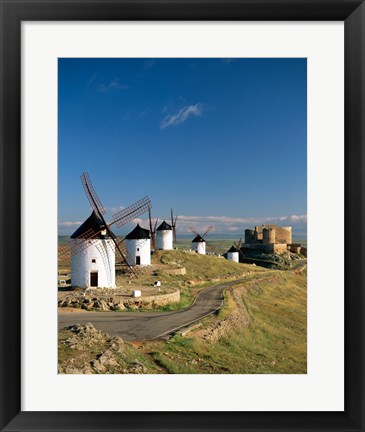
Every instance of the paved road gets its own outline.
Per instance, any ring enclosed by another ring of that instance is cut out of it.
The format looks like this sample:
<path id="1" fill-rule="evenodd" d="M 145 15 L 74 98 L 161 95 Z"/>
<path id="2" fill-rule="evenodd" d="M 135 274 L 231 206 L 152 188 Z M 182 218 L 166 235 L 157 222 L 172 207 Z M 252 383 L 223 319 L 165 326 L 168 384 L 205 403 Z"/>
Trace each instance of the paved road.
<path id="1" fill-rule="evenodd" d="M 58 315 L 58 326 L 61 328 L 78 323 L 83 324 L 90 321 L 96 328 L 113 336 L 119 336 L 127 341 L 146 340 L 157 338 L 161 336 L 169 334 L 212 313 L 221 307 L 223 298 L 223 293 L 224 289 L 241 281 L 237 280 L 232 282 L 221 284 L 207 288 L 200 292 L 193 305 L 183 310 L 166 312 L 90 312 L 76 313 L 78 312 L 66 313 L 60 312 Z"/>

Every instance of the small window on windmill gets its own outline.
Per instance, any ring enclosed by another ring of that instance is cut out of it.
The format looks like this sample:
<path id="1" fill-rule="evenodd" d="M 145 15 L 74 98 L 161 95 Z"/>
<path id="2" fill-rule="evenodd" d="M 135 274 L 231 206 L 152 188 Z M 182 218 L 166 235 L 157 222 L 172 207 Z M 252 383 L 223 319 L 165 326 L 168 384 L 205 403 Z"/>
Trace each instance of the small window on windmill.
<path id="1" fill-rule="evenodd" d="M 96 263 L 96 259 L 94 257 L 91 261 L 92 263 Z"/>
<path id="2" fill-rule="evenodd" d="M 137 252 L 138 251 L 141 249 L 137 248 Z"/>

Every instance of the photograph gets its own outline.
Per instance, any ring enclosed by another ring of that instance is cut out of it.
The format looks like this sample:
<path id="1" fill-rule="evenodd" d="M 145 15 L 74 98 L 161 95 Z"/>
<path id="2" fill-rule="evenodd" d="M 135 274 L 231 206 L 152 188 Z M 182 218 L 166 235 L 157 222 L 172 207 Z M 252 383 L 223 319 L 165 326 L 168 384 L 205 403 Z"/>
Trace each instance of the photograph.
<path id="1" fill-rule="evenodd" d="M 278 0 L 192 1 L 50 0 L 19 2 L 0 0 L 1 23 L 0 68 L 1 254 L 0 431 L 128 431 L 215 432 L 364 431 L 364 244 L 361 240 L 364 230 L 365 0 L 299 0 L 290 4 Z"/>
<path id="2" fill-rule="evenodd" d="M 307 58 L 62 58 L 58 59 L 58 228 L 57 312 L 58 320 L 58 374 L 307 374 Z"/>

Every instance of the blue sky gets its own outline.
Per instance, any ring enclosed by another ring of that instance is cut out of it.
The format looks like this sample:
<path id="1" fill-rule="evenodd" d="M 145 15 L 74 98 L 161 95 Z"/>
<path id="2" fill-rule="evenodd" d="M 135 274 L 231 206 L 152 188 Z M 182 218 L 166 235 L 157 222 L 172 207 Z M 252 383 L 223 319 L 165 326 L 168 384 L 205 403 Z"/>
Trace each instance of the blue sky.
<path id="1" fill-rule="evenodd" d="M 161 219 L 168 218 L 171 206 L 180 217 L 177 226 L 178 232 L 187 233 L 190 225 L 200 231 L 212 223 L 216 233 L 233 233 L 242 234 L 244 229 L 260 223 L 274 223 L 293 226 L 294 233 L 304 233 L 306 228 L 307 138 L 307 59 L 59 59 L 58 69 L 59 87 L 59 234 L 71 234 L 89 215 L 91 211 L 80 181 L 80 174 L 84 171 L 88 172 L 110 219 L 113 212 L 132 203 L 146 195 L 150 197 L 153 207 L 153 216 Z M 142 224 L 146 217 L 141 215 Z M 122 232 L 131 228 L 130 224 Z"/>

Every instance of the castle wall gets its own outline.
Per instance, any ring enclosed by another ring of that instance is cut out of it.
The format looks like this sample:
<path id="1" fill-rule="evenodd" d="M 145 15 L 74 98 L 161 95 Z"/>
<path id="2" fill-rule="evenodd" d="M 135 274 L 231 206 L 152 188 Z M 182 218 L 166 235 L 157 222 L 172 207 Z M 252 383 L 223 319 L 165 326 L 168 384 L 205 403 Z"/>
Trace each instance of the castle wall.
<path id="1" fill-rule="evenodd" d="M 287 248 L 291 251 L 290 252 L 298 254 L 302 253 L 301 252 L 301 244 L 291 244 L 287 246 L 289 247 Z"/>
<path id="2" fill-rule="evenodd" d="M 270 243 L 270 244 L 259 243 L 253 244 L 246 244 L 246 243 L 242 245 L 243 248 L 250 249 L 257 251 L 260 251 L 264 253 L 274 253 L 281 254 L 287 251 L 287 244 Z"/>
<path id="3" fill-rule="evenodd" d="M 292 227 L 282 227 L 272 224 L 267 224 L 263 225 L 254 227 L 257 234 L 257 240 L 263 240 L 263 230 L 266 229 L 270 229 L 270 228 L 275 230 L 275 243 L 285 243 L 289 244 L 292 243 Z"/>
<path id="4" fill-rule="evenodd" d="M 285 243 L 279 244 L 281 243 L 277 243 L 273 244 L 273 253 L 280 254 L 285 253 L 287 250 L 287 244 Z"/>

